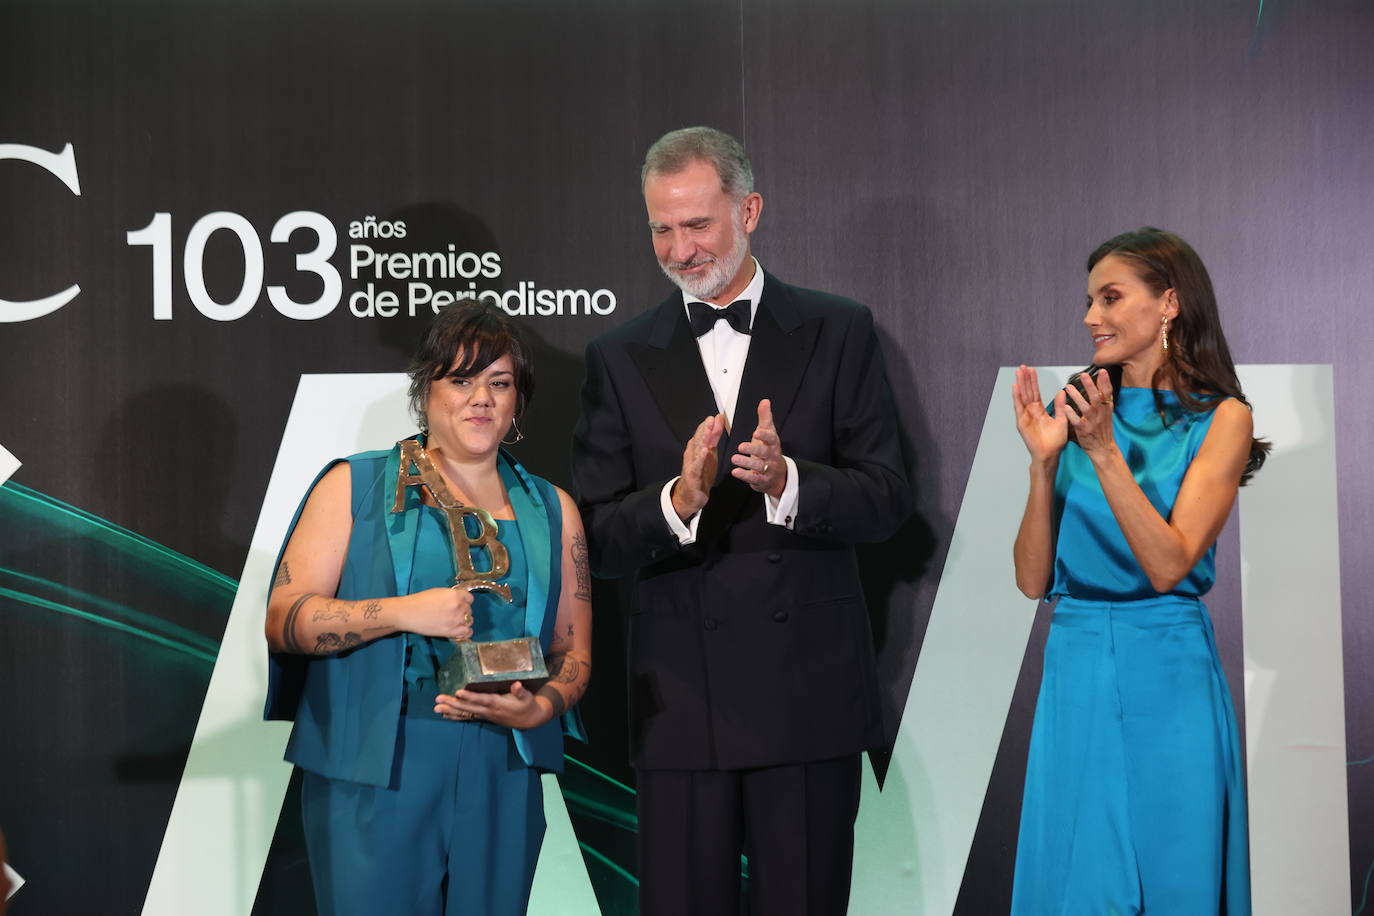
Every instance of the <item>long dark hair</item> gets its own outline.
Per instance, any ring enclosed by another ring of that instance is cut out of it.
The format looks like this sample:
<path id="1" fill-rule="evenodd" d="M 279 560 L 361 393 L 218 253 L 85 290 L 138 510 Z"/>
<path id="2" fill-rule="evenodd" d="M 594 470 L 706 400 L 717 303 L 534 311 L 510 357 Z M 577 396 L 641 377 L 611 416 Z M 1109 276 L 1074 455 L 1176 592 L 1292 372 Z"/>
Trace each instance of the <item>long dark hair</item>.
<path id="1" fill-rule="evenodd" d="M 1168 423 L 1168 416 L 1159 387 L 1166 382 L 1175 392 L 1183 409 L 1192 412 L 1212 411 L 1227 395 L 1251 407 L 1242 391 L 1222 328 L 1212 282 L 1202 261 L 1190 245 L 1176 235 L 1150 226 L 1118 235 L 1096 247 L 1086 262 L 1089 272 L 1105 257 L 1112 254 L 1132 262 L 1137 275 L 1157 297 L 1172 288 L 1178 300 L 1178 313 L 1169 324 L 1167 357 L 1150 381 L 1157 408 Z M 1243 486 L 1262 466 L 1272 445 L 1255 437 L 1241 480 Z M 1118 365 L 1111 376 L 1114 387 L 1119 387 L 1121 370 Z"/>

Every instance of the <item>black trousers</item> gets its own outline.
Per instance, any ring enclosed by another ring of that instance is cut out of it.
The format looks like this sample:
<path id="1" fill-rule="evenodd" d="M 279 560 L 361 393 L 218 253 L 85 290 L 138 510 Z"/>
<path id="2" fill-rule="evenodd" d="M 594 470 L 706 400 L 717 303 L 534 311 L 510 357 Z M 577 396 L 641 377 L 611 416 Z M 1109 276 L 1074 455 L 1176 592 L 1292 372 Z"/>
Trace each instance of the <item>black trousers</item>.
<path id="1" fill-rule="evenodd" d="M 714 771 L 638 770 L 639 862 L 641 916 L 739 916 L 741 852 L 749 857 L 748 916 L 840 916 L 846 912 L 852 871 L 854 824 L 859 806 L 862 754 L 841 758 L 748 770 Z"/>

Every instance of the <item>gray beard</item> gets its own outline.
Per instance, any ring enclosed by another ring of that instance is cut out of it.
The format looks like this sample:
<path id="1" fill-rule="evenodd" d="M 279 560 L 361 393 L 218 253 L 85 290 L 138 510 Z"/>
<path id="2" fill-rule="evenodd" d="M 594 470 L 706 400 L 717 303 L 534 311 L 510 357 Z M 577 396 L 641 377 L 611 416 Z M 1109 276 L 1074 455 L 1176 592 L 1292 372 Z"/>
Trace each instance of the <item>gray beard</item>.
<path id="1" fill-rule="evenodd" d="M 741 221 L 735 224 L 736 244 L 723 255 L 716 258 L 702 275 L 695 277 L 684 277 L 677 273 L 670 265 L 660 262 L 661 269 L 671 282 L 681 290 L 699 299 L 712 300 L 724 293 L 742 265 L 748 253 L 747 238 Z"/>

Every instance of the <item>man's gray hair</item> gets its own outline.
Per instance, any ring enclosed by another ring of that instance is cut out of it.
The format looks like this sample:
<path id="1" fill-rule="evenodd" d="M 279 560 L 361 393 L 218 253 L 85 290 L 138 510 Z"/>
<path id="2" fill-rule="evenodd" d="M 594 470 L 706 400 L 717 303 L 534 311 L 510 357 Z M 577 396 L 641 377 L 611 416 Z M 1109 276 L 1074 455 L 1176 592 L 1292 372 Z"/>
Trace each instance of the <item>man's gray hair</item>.
<path id="1" fill-rule="evenodd" d="M 741 143 L 732 136 L 714 128 L 699 126 L 670 131 L 654 143 L 647 153 L 641 173 L 641 189 L 650 173 L 670 175 L 680 172 L 689 166 L 694 159 L 710 163 L 719 174 L 724 192 L 737 201 L 754 192 L 753 172 Z"/>

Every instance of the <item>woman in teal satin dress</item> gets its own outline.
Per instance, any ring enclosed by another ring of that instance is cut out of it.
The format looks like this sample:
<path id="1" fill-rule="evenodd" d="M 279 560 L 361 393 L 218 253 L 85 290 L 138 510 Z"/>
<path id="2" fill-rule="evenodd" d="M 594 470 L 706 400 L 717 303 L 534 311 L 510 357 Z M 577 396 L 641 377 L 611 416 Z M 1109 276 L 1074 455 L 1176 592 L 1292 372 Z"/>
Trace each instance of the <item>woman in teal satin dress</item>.
<path id="1" fill-rule="evenodd" d="M 541 772 L 562 770 L 564 733 L 585 739 L 574 709 L 590 678 L 591 612 L 586 546 L 578 509 L 566 493 L 527 472 L 503 447 L 532 393 L 533 377 L 526 346 L 514 325 L 498 308 L 461 302 L 438 314 L 410 368 L 412 408 L 420 419 L 421 434 L 394 447 L 331 462 L 313 484 L 286 538 L 269 602 L 265 631 L 270 651 L 268 717 L 295 721 L 285 757 L 303 770 L 302 811 L 316 902 L 321 913 L 517 916 L 526 910 L 544 827 Z M 507 693 L 439 692 L 438 671 L 461 639 L 498 640 L 524 636 L 540 639 L 551 679 L 543 686 L 514 684 Z M 448 506 L 475 507 L 461 518 L 470 546 L 493 534 L 507 552 L 507 565 L 478 545 L 469 548 L 474 568 L 509 588 L 511 600 L 454 586 L 459 556 L 438 498 Z"/>
<path id="2" fill-rule="evenodd" d="M 1090 255 L 1085 323 L 1094 343 L 1094 365 L 1057 394 L 1047 411 L 1034 370 L 1020 366 L 1012 392 L 1019 431 L 1031 456 L 1029 496 L 1014 551 L 1017 586 L 1029 597 L 1056 599 L 1031 740 L 1019 835 L 1012 912 L 1018 916 L 1110 914 L 1153 916 L 1249 916 L 1250 903 L 1244 778 L 1234 711 L 1202 597 L 1213 585 L 1215 542 L 1242 484 L 1261 466 L 1268 445 L 1253 438 L 1251 414 L 1222 333 L 1210 278 L 1193 249 L 1173 234 L 1146 228 L 1110 239 Z"/>

